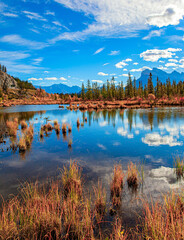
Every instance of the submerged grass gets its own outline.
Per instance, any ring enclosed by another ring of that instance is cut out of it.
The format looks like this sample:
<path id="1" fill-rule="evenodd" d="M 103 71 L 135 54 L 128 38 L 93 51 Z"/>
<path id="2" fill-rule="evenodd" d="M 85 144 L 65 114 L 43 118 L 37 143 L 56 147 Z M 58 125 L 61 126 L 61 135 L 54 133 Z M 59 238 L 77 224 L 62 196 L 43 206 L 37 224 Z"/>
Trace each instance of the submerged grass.
<path id="1" fill-rule="evenodd" d="M 132 190 L 137 190 L 138 186 L 140 182 L 140 180 L 139 175 L 140 175 L 136 165 L 137 164 L 133 164 L 131 161 L 130 164 L 128 166 L 127 177 L 127 181 L 128 187 L 134 189 Z"/>

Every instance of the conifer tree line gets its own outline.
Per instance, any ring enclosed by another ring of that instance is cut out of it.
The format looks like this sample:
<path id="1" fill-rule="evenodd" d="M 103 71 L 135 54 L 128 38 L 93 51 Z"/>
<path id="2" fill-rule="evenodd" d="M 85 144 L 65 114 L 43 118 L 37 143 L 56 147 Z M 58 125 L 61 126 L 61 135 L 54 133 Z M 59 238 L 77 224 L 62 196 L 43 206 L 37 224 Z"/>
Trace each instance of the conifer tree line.
<path id="1" fill-rule="evenodd" d="M 7 73 L 7 69 L 6 66 L 0 64 L 0 71 Z"/>
<path id="2" fill-rule="evenodd" d="M 87 83 L 86 88 L 82 82 L 82 87 L 81 91 L 80 96 L 83 100 L 122 100 L 124 99 L 138 97 L 147 99 L 149 94 L 154 94 L 156 98 L 168 97 L 169 98 L 174 96 L 178 96 L 180 97 L 184 96 L 184 82 L 180 81 L 176 84 L 176 81 L 171 82 L 169 78 L 166 81 L 166 83 L 162 83 L 157 76 L 157 82 L 155 88 L 152 81 L 152 74 L 150 73 L 147 84 L 143 86 L 141 80 L 137 85 L 137 82 L 135 78 L 133 80 L 129 72 L 126 86 L 124 88 L 122 80 L 118 85 L 115 85 L 115 79 L 113 76 L 111 80 L 107 80 L 107 82 L 101 86 L 99 86 L 97 82 L 91 84 L 90 80 L 87 81 Z"/>

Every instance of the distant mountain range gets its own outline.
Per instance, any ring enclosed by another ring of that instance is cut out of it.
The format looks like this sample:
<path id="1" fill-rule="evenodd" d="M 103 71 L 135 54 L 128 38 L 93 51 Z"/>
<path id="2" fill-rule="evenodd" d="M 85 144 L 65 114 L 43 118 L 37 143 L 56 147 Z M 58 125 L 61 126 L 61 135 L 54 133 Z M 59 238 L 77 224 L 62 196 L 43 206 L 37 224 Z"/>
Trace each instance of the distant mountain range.
<path id="1" fill-rule="evenodd" d="M 161 82 L 164 83 L 165 83 L 168 78 L 172 81 L 175 80 L 177 84 L 180 81 L 184 81 L 184 72 L 180 73 L 176 71 L 171 72 L 173 73 L 168 73 L 162 70 L 155 68 L 151 69 L 153 70 L 146 69 L 143 71 L 142 72 L 140 78 L 136 80 L 137 84 L 137 88 L 139 84 L 139 81 L 143 81 L 142 82 L 143 87 L 146 83 L 147 84 L 150 73 L 150 72 L 152 73 L 152 77 L 153 85 L 156 86 L 157 78 L 158 77 Z M 81 92 L 81 88 L 78 86 L 74 86 L 70 87 L 67 85 L 60 83 L 61 84 L 56 84 L 49 86 L 41 86 L 42 89 L 49 93 L 62 93 L 66 94 L 66 93 L 70 94 L 73 93 L 77 93 Z M 37 88 L 39 88 L 39 86 L 34 86 Z"/>
<path id="2" fill-rule="evenodd" d="M 45 90 L 48 93 L 60 93 L 58 94 L 62 93 L 64 94 L 69 93 L 67 94 L 75 93 L 79 93 L 81 90 L 82 89 L 78 86 L 73 86 L 71 87 L 64 84 L 63 84 L 59 83 L 61 84 L 56 84 L 49 86 L 41 86 L 41 88 Z M 39 86 L 34 86 L 37 88 L 39 88 Z"/>
<path id="3" fill-rule="evenodd" d="M 137 86 L 139 85 L 139 81 L 143 81 L 142 82 L 143 87 L 146 83 L 147 84 L 150 73 L 150 72 L 152 73 L 152 77 L 153 85 L 156 86 L 157 78 L 158 77 L 161 82 L 164 83 L 165 83 L 168 78 L 172 81 L 175 80 L 177 84 L 180 80 L 183 81 L 184 81 L 184 72 L 180 73 L 176 71 L 171 72 L 173 73 L 168 73 L 162 70 L 155 68 L 151 69 L 153 70 L 145 69 L 144 72 L 143 70 L 139 79 L 137 79 Z"/>

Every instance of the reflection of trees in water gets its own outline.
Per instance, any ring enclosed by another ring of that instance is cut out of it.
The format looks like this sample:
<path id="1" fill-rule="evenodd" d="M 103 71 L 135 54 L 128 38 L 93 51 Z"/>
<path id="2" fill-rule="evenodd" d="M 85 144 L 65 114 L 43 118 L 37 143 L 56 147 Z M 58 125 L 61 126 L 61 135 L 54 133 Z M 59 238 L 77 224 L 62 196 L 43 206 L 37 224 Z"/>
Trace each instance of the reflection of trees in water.
<path id="1" fill-rule="evenodd" d="M 92 121 L 97 123 L 100 118 L 102 118 L 106 122 L 111 123 L 115 128 L 116 122 L 116 117 L 117 117 L 122 120 L 123 123 L 125 119 L 125 116 L 127 118 L 130 131 L 132 130 L 133 123 L 136 126 L 138 118 L 141 120 L 144 126 L 149 126 L 151 130 L 155 127 L 158 127 L 159 124 L 164 122 L 164 120 L 169 120 L 173 119 L 174 120 L 182 118 L 184 118 L 184 108 L 163 108 L 161 109 L 141 109 L 135 110 L 137 109 L 116 110 L 115 109 L 111 110 L 91 111 L 83 112 L 82 117 L 84 122 L 86 116 L 88 117 L 89 125 L 90 127 L 92 123 Z"/>

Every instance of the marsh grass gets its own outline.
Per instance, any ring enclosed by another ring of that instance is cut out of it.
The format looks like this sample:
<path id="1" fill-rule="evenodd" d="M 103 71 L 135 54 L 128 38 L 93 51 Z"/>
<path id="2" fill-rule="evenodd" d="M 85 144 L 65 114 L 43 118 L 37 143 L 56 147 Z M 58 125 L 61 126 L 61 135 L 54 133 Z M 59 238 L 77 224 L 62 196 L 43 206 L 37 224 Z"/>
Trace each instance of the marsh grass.
<path id="1" fill-rule="evenodd" d="M 67 125 L 68 124 L 64 123 L 62 125 L 62 131 L 63 135 L 66 135 L 67 131 Z"/>
<path id="2" fill-rule="evenodd" d="M 184 201 L 183 196 L 173 192 L 165 196 L 164 195 L 164 200 L 161 204 L 158 200 L 156 203 L 149 204 L 148 202 L 144 203 L 144 220 L 142 232 L 142 236 L 146 239 L 154 239 L 152 240 L 161 239 L 174 239 L 178 240 L 180 239 L 184 239 Z"/>
<path id="3" fill-rule="evenodd" d="M 80 125 L 80 121 L 78 117 L 77 122 L 77 127 L 81 126 Z"/>
<path id="4" fill-rule="evenodd" d="M 139 185 L 141 180 L 140 179 L 140 175 L 137 167 L 135 163 L 134 165 L 131 161 L 128 166 L 127 177 L 127 181 L 128 187 L 136 191 Z"/>
<path id="5" fill-rule="evenodd" d="M 98 180 L 98 186 L 96 187 L 94 187 L 95 201 L 95 210 L 97 221 L 101 221 L 103 218 L 105 214 L 106 210 L 106 192 L 104 188 L 102 186 L 102 182 L 101 184 Z"/>
<path id="6" fill-rule="evenodd" d="M 123 187 L 124 174 L 122 170 L 122 166 L 119 164 L 114 166 L 112 182 L 111 183 L 111 197 L 113 206 L 118 207 L 120 207 L 121 203 L 121 195 Z"/>
<path id="7" fill-rule="evenodd" d="M 177 179 L 179 179 L 179 180 L 184 177 L 184 160 L 182 160 L 178 157 L 177 156 L 174 162 L 174 166 Z"/>
<path id="8" fill-rule="evenodd" d="M 28 126 L 25 120 L 21 120 L 23 121 L 20 121 L 21 129 L 23 130 L 27 129 Z"/>
<path id="9" fill-rule="evenodd" d="M 13 121 L 9 121 L 7 120 L 6 124 L 8 131 L 8 133 L 10 137 L 16 137 L 17 136 L 18 124 L 18 120 L 16 117 Z"/>
<path id="10" fill-rule="evenodd" d="M 68 147 L 71 148 L 72 148 L 72 139 L 69 139 L 68 143 Z"/>

